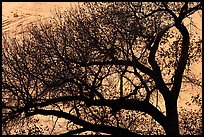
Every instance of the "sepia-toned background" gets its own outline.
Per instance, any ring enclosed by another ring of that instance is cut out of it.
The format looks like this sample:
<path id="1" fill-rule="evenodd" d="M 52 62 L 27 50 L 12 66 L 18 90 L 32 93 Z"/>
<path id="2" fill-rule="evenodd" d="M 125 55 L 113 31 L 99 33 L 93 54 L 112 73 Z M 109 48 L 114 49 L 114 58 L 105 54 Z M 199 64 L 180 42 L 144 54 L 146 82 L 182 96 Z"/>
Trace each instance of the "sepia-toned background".
<path id="1" fill-rule="evenodd" d="M 2 33 L 7 33 L 11 35 L 18 33 L 22 31 L 24 27 L 32 22 L 36 22 L 39 19 L 50 19 L 48 18 L 53 15 L 51 11 L 55 9 L 66 10 L 66 8 L 70 8 L 72 6 L 76 6 L 77 2 L 2 2 Z M 202 94 L 202 89 L 200 88 L 197 89 L 192 87 L 189 84 L 185 89 L 185 90 L 181 92 L 179 100 L 179 106 L 186 107 L 188 107 L 185 103 L 191 99 L 191 95 L 196 95 L 197 93 Z M 201 12 L 193 15 L 193 18 L 199 30 L 199 34 L 201 38 L 202 36 L 202 14 Z M 198 62 L 194 62 L 193 67 L 191 68 L 194 74 L 195 73 L 200 79 L 202 76 L 202 61 Z M 64 124 L 66 124 L 66 121 L 60 120 L 58 120 L 57 131 L 59 133 L 66 131 Z M 52 118 L 50 117 L 43 117 L 42 119 L 41 117 L 42 123 L 47 123 L 44 125 L 48 125 L 52 126 Z M 192 105 L 189 109 L 193 109 Z"/>

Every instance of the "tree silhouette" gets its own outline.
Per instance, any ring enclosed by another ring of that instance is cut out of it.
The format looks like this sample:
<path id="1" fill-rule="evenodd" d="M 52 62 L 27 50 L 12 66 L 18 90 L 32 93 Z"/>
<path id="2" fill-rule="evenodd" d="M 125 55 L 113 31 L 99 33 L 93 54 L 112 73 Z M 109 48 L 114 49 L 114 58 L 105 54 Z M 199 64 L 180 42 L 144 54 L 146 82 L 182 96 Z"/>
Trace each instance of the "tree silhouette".
<path id="1" fill-rule="evenodd" d="M 121 2 L 101 3 L 98 2 L 94 3 L 85 3 L 77 8 L 69 10 L 65 12 L 56 11 L 50 23 L 45 23 L 33 24 L 23 33 L 15 38 L 3 35 L 2 40 L 2 120 L 3 130 L 9 134 L 11 127 L 29 121 L 34 124 L 31 119 L 36 115 L 50 115 L 68 120 L 66 135 L 73 134 L 79 134 L 88 131 L 99 134 L 102 133 L 120 135 L 159 134 L 176 135 L 180 134 L 179 127 L 179 117 L 177 101 L 180 93 L 183 82 L 189 82 L 198 86 L 202 86 L 200 81 L 192 77 L 192 74 L 188 68 L 194 62 L 199 60 L 201 56 L 201 40 L 198 36 L 195 31 L 190 31 L 187 26 L 192 26 L 193 22 L 191 15 L 202 9 L 200 2 L 196 3 L 182 2 Z M 158 104 L 159 100 L 163 100 L 165 106 L 165 110 L 161 111 Z M 190 23 L 185 26 L 184 19 L 189 19 Z M 41 127 L 37 127 L 37 132 L 40 128 Z"/>

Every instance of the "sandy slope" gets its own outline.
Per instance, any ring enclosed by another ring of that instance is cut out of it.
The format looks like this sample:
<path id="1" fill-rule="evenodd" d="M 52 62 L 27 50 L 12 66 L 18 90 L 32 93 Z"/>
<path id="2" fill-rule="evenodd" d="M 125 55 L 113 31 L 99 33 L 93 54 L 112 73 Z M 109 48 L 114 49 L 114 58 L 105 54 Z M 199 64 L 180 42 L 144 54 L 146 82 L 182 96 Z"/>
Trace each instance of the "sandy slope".
<path id="1" fill-rule="evenodd" d="M 76 4 L 76 2 L 70 3 L 72 2 L 2 2 L 2 28 L 3 32 L 7 32 L 9 31 L 12 33 L 20 31 L 22 26 L 24 26 L 30 23 L 30 22 L 34 22 L 38 20 L 36 19 L 43 18 L 47 18 L 51 16 L 52 16 L 51 10 L 52 12 L 54 9 L 58 9 L 62 10 L 70 7 L 71 5 Z"/>

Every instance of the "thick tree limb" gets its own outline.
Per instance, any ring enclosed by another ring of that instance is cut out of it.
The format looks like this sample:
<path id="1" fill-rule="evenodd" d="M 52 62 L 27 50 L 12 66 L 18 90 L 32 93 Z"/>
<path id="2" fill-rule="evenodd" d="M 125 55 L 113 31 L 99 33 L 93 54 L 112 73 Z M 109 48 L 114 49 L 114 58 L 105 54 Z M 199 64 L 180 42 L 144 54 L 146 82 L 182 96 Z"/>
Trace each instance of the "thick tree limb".
<path id="1" fill-rule="evenodd" d="M 149 102 L 145 101 L 141 101 L 133 99 L 119 100 L 121 99 L 115 100 L 91 100 L 87 98 L 79 96 L 67 96 L 65 97 L 61 97 L 54 99 L 50 99 L 42 103 L 37 103 L 33 104 L 33 107 L 41 107 L 46 106 L 62 101 L 69 101 L 76 100 L 83 101 L 91 106 L 91 105 L 96 106 L 107 106 L 113 109 L 119 110 L 121 109 L 132 110 L 136 110 L 144 112 L 150 115 L 158 122 L 164 127 L 166 127 L 165 118 L 165 117 L 162 112 L 161 112 L 151 104 Z"/>
<path id="2" fill-rule="evenodd" d="M 182 44 L 182 48 L 181 55 L 179 60 L 177 69 L 175 71 L 174 77 L 174 81 L 173 86 L 171 90 L 173 92 L 175 92 L 176 96 L 177 97 L 178 97 L 182 82 L 182 79 L 183 73 L 185 69 L 187 63 L 188 57 L 189 56 L 188 53 L 189 46 L 190 40 L 189 33 L 186 27 L 181 23 L 180 24 L 176 24 L 176 28 L 180 31 L 183 37 Z"/>
<path id="3" fill-rule="evenodd" d="M 83 63 L 74 61 L 74 62 L 79 64 L 83 66 L 84 67 L 95 65 L 119 65 L 128 66 L 132 66 L 132 67 L 134 66 L 140 70 L 141 72 L 145 73 L 151 77 L 155 77 L 153 73 L 152 74 L 152 70 L 142 64 L 137 60 L 133 61 L 127 60 L 114 60 L 112 61 L 94 61 L 86 63 Z"/>
<path id="4" fill-rule="evenodd" d="M 53 99 L 49 99 L 44 102 L 40 103 L 34 103 L 22 108 L 19 108 L 18 111 L 14 112 L 20 114 L 18 113 L 26 112 L 31 108 L 37 108 L 47 106 L 56 103 L 60 102 L 77 100 L 82 101 L 89 104 L 89 105 L 100 106 L 107 106 L 113 109 L 119 110 L 121 109 L 132 110 L 136 110 L 144 112 L 150 115 L 165 128 L 166 127 L 165 118 L 165 117 L 162 112 L 161 112 L 151 104 L 149 102 L 145 101 L 141 101 L 133 99 L 121 100 L 91 100 L 85 97 L 79 96 L 67 96 L 65 97 L 61 97 Z"/>
<path id="5" fill-rule="evenodd" d="M 153 41 L 153 45 L 150 49 L 150 53 L 148 59 L 148 61 L 150 64 L 156 77 L 157 78 L 153 77 L 156 85 L 163 96 L 164 98 L 168 98 L 168 96 L 169 90 L 164 81 L 162 77 L 161 71 L 160 68 L 157 63 L 155 59 L 155 56 L 159 46 L 159 43 L 164 34 L 174 25 L 172 24 L 171 24 L 167 26 L 157 34 L 157 35 L 154 42 Z"/>
<path id="6" fill-rule="evenodd" d="M 126 100 L 110 100 L 102 101 L 98 100 L 94 101 L 91 101 L 90 104 L 92 104 L 96 106 L 108 106 L 112 108 L 113 109 L 118 110 L 122 109 L 131 110 L 136 110 L 147 113 L 148 114 L 151 116 L 159 123 L 165 128 L 166 127 L 166 123 L 165 118 L 166 118 L 163 114 L 162 112 L 161 112 L 151 104 L 149 102 L 145 101 L 141 101 L 133 99 L 128 99 Z"/>
<path id="7" fill-rule="evenodd" d="M 191 14 L 196 11 L 198 11 L 194 8 L 198 8 L 202 5 L 199 4 L 193 8 L 192 7 L 189 11 L 187 10 L 188 6 L 187 3 L 185 3 L 182 8 L 183 9 L 179 15 L 179 17 L 176 16 L 172 11 L 167 8 L 167 5 L 164 4 L 164 5 L 169 13 L 174 17 L 175 23 L 175 27 L 179 30 L 183 37 L 182 43 L 182 47 L 181 56 L 180 56 L 177 69 L 175 71 L 174 77 L 174 81 L 172 89 L 171 88 L 172 94 L 175 94 L 175 96 L 174 96 L 177 100 L 180 91 L 182 80 L 183 73 L 185 69 L 187 63 L 188 57 L 188 51 L 189 47 L 190 39 L 189 33 L 187 29 L 182 22 L 182 20 L 189 14 L 187 13 Z"/>
<path id="8" fill-rule="evenodd" d="M 114 135 L 139 135 L 137 134 L 132 132 L 126 129 L 121 128 L 117 127 L 103 125 L 99 125 L 93 124 L 78 118 L 72 115 L 65 112 L 53 110 L 46 110 L 38 109 L 33 112 L 29 113 L 29 116 L 36 115 L 36 114 L 47 115 L 53 115 L 59 118 L 64 118 L 70 120 L 74 123 L 81 126 L 85 127 L 87 129 L 86 131 L 102 132 L 107 133 Z"/>

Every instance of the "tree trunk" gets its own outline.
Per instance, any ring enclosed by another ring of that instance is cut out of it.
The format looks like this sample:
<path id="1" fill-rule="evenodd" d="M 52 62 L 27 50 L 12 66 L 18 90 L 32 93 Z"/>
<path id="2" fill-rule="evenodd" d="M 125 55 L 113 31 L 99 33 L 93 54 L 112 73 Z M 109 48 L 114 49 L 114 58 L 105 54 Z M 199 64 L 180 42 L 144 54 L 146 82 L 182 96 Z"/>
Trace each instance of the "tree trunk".
<path id="1" fill-rule="evenodd" d="M 167 125 L 165 131 L 166 131 L 166 135 L 179 135 L 179 125 L 178 116 L 177 103 L 177 99 L 170 98 L 168 99 L 170 100 L 166 101 L 165 105 L 166 103 L 166 114 L 167 118 L 166 116 L 167 120 L 166 118 Z"/>

